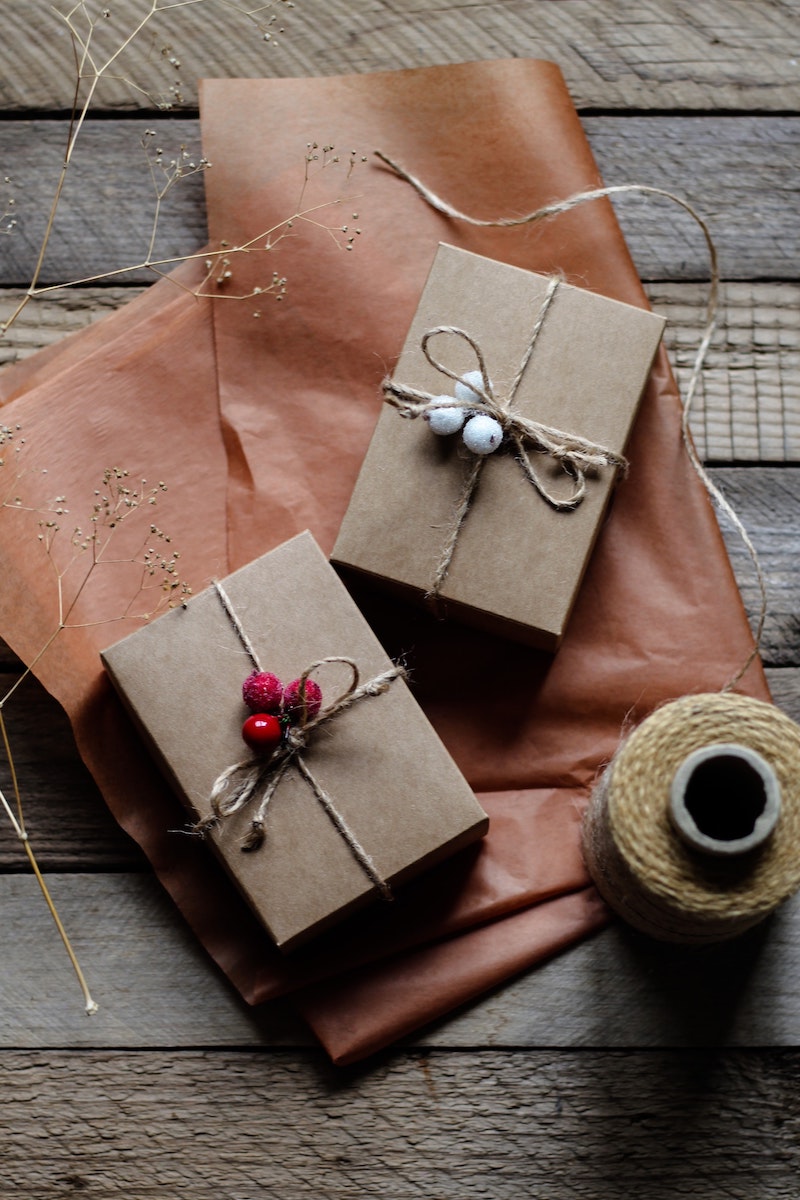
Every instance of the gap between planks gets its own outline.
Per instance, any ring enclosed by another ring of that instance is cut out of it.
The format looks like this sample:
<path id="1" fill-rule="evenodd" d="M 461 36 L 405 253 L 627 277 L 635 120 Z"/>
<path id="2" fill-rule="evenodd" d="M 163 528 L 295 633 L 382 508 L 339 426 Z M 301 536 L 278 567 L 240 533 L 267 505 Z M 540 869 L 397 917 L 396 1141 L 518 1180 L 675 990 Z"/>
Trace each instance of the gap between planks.
<path id="1" fill-rule="evenodd" d="M 568 5 L 539 0 L 495 0 L 494 4 L 465 0 L 371 0 L 301 0 L 293 10 L 274 4 L 283 32 L 273 26 L 268 40 L 230 5 L 208 3 L 161 17 L 139 38 L 100 87 L 99 103 L 110 109 L 135 107 L 148 111 L 175 98 L 170 88 L 177 86 L 186 104 L 197 106 L 197 80 L 204 76 L 312 76 L 419 67 L 443 63 L 507 57 L 547 58 L 559 63 L 578 107 L 642 109 L 789 110 L 797 107 L 798 63 L 789 35 L 798 17 L 791 0 L 636 0 L 572 0 Z M 67 29 L 48 5 L 27 0 L 3 0 L 3 37 L 0 47 L 0 101 L 7 109 L 64 110 L 71 104 L 74 85 Z M 118 44 L 140 6 L 132 0 L 114 0 L 112 18 L 97 31 L 106 45 Z"/>
<path id="2" fill-rule="evenodd" d="M 703 372 L 692 416 L 692 430 L 701 458 L 715 462 L 800 462 L 800 284 L 731 282 L 722 284 L 718 326 Z M 69 288 L 54 298 L 44 297 L 29 304 L 4 343 L 0 340 L 0 366 L 21 359 L 88 325 L 140 293 L 141 287 Z M 667 319 L 665 341 L 681 387 L 685 388 L 703 328 L 707 289 L 704 284 L 654 283 L 646 286 L 653 308 Z M 11 313 L 22 292 L 0 290 L 0 322 Z"/>
<path id="3" fill-rule="evenodd" d="M 266 1056 L 255 1052 L 113 1054 L 93 1053 L 4 1054 L 2 1060 L 3 1175 L 7 1193 L 29 1200 L 160 1200 L 177 1196 L 200 1200 L 358 1200 L 385 1195 L 397 1200 L 615 1200 L 644 1196 L 651 1200 L 796 1200 L 800 1150 L 796 1052 L 695 1054 L 586 1052 L 568 1057 L 547 1050 L 527 1053 L 471 1052 L 393 1054 L 360 1070 L 335 1071 L 308 1054 Z"/>
<path id="4" fill-rule="evenodd" d="M 800 147 L 800 116 L 668 116 L 585 116 L 583 124 L 603 178 L 609 184 L 647 184 L 684 196 L 709 218 L 720 259 L 722 278 L 795 280 L 800 253 L 800 229 L 795 218 Z M 41 280 L 42 284 L 82 279 L 140 262 L 146 257 L 155 213 L 153 184 L 142 148 L 143 122 L 117 118 L 84 124 L 63 193 Z M 9 176 L 11 183 L 0 186 L 0 209 L 9 195 L 15 199 L 18 225 L 3 238 L 0 284 L 22 286 L 31 276 L 41 242 L 68 127 L 66 120 L 0 121 L 0 177 Z M 641 277 L 652 280 L 704 279 L 708 271 L 707 253 L 700 232 L 674 202 L 619 196 L 614 203 Z M 195 253 L 204 245 L 206 225 L 202 177 L 195 173 L 172 188 L 160 211 L 154 253 L 157 260 Z M 185 145 L 188 153 L 200 155 L 199 122 L 173 117 L 159 126 L 159 142 L 168 161 Z M 291 282 L 292 243 L 283 242 L 274 263 Z M 356 192 L 369 165 L 358 165 L 350 184 Z M 274 226 L 292 214 L 265 211 L 265 221 Z M 297 186 L 301 185 L 304 169 L 303 151 L 298 145 Z M 491 168 L 491 147 L 487 146 L 486 161 L 475 169 Z M 150 282 L 147 271 L 138 270 L 131 278 Z M 335 184 L 330 184 L 331 202 L 338 196 Z M 445 197 L 457 205 L 457 193 Z"/>

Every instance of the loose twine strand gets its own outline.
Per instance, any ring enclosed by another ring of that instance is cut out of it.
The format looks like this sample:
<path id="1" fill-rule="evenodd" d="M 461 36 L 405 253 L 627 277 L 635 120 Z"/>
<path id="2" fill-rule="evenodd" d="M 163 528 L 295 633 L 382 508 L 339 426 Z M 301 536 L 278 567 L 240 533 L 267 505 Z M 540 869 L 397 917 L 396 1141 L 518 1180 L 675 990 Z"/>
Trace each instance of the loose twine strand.
<path id="1" fill-rule="evenodd" d="M 743 664 L 721 690 L 730 691 L 746 673 L 759 651 L 767 610 L 766 582 L 756 549 L 743 523 L 723 494 L 711 479 L 697 455 L 689 425 L 690 414 L 700 380 L 703 365 L 716 327 L 719 297 L 719 268 L 716 247 L 707 223 L 690 203 L 666 189 L 643 184 L 625 184 L 586 190 L 518 217 L 483 219 L 473 217 L 460 211 L 437 195 L 417 178 L 378 149 L 374 155 L 399 177 L 409 184 L 426 203 L 443 215 L 476 227 L 514 228 L 534 224 L 570 211 L 584 203 L 603 198 L 634 194 L 664 198 L 678 205 L 694 220 L 702 232 L 709 256 L 710 268 L 705 327 L 695 358 L 682 407 L 681 431 L 684 444 L 691 464 L 710 497 L 733 524 L 751 559 L 758 583 L 760 602 L 752 649 Z"/>
<path id="2" fill-rule="evenodd" d="M 557 511 L 571 511 L 578 507 L 586 495 L 586 474 L 608 465 L 627 470 L 627 460 L 611 450 L 569 433 L 525 417 L 511 410 L 516 394 L 561 280 L 555 275 L 550 280 L 514 379 L 504 395 L 495 394 L 481 346 L 468 332 L 456 326 L 442 325 L 427 331 L 421 341 L 421 351 L 432 368 L 469 388 L 478 399 L 469 403 L 469 414 L 483 414 L 495 419 L 515 449 L 516 457 L 526 478 L 540 496 Z M 471 454 L 457 505 L 426 598 L 436 601 L 446 578 L 463 524 L 472 506 L 482 469 L 489 456 Z M 437 396 L 386 378 L 382 385 L 384 398 L 402 417 L 414 419 L 438 409 L 461 407 L 463 403 L 456 398 Z M 464 340 L 476 355 L 482 383 L 470 382 L 435 358 L 430 348 L 430 340 L 439 335 L 447 335 Z M 530 459 L 526 444 L 551 455 L 575 481 L 571 494 L 565 497 L 556 496 L 543 484 Z"/>
<path id="3" fill-rule="evenodd" d="M 312 734 L 363 699 L 384 694 L 396 679 L 406 677 L 405 669 L 398 664 L 362 684 L 357 662 L 346 656 L 329 656 L 310 663 L 298 680 L 298 693 L 304 703 L 298 723 L 287 728 L 281 746 L 265 761 L 249 756 L 224 769 L 214 782 L 209 797 L 212 813 L 195 824 L 192 831 L 203 835 L 243 808 L 259 794 L 258 806 L 242 845 L 244 851 L 257 850 L 264 842 L 267 810 L 278 786 L 292 765 L 305 781 L 372 884 L 387 901 L 393 898 L 391 889 L 374 862 L 305 761 L 302 752 L 307 749 Z M 313 716 L 309 716 L 305 685 L 315 670 L 326 664 L 342 664 L 350 668 L 350 682 L 333 701 Z M 212 585 L 233 628 L 256 670 L 261 670 L 257 653 L 223 585 L 215 579 Z"/>

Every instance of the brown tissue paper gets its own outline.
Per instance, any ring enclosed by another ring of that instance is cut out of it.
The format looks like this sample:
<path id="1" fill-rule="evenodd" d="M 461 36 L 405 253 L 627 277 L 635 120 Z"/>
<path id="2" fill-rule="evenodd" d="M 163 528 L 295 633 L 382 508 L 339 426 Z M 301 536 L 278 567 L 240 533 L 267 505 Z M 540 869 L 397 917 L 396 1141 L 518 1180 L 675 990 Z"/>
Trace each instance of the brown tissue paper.
<path id="1" fill-rule="evenodd" d="M 402 679 L 395 678 L 383 694 L 365 697 L 311 734 L 301 758 L 374 865 L 379 877 L 392 889 L 485 834 L 488 820 Z M 242 700 L 242 682 L 254 667 L 217 592 L 212 587 L 111 647 L 102 656 L 111 678 L 195 821 L 211 816 L 210 792 L 224 768 L 249 758 L 240 730 L 248 711 Z M 242 850 L 256 800 L 228 817 L 206 835 L 276 944 L 288 951 L 378 896 L 377 890 L 306 780 L 292 767 L 281 780 L 266 812 L 266 837 L 258 850 Z M 305 532 L 223 580 L 224 590 L 262 665 L 286 684 L 323 657 L 344 656 L 355 662 L 363 684 L 394 666 L 310 535 Z M 322 685 L 324 705 L 329 705 L 350 685 L 351 671 L 345 663 L 326 663 L 312 676 Z"/>
<path id="2" fill-rule="evenodd" d="M 409 884 L 380 924 L 372 905 L 357 932 L 324 934 L 325 948 L 283 959 L 204 844 L 168 832 L 186 820 L 113 692 L 98 655 L 121 636 L 119 624 L 67 631 L 37 664 L 36 673 L 70 713 L 79 748 L 117 819 L 147 852 L 156 872 L 216 962 L 251 1003 L 334 973 L 338 979 L 309 986 L 297 999 L 335 1061 L 356 1059 L 479 995 L 595 929 L 606 918 L 579 857 L 579 821 L 593 779 L 617 746 L 624 721 L 638 721 L 665 699 L 724 686 L 745 660 L 753 643 L 711 506 L 681 443 L 679 402 L 664 350 L 660 350 L 627 448 L 631 466 L 602 528 L 562 645 L 554 657 L 429 615 L 381 596 L 361 597 L 363 610 L 391 657 L 407 654 L 415 695 L 491 819 L 483 842 Z M 308 527 L 326 554 L 331 551 L 378 416 L 381 380 L 397 360 L 439 241 L 545 274 L 561 269 L 567 281 L 644 309 L 648 306 L 609 203 L 594 201 L 529 231 L 465 228 L 429 209 L 411 189 L 382 167 L 361 163 L 353 187 L 362 231 L 353 254 L 301 227 L 262 264 L 252 255 L 235 260 L 241 291 L 278 267 L 290 279 L 286 300 L 254 319 L 251 304 L 199 300 L 167 280 L 89 331 L 0 375 L 5 422 L 22 422 L 31 452 L 76 513 L 90 508 L 99 472 L 115 463 L 171 486 L 157 517 L 180 545 L 182 570 L 196 592 Z M 516 59 L 329 79 L 221 80 L 203 84 L 202 117 L 211 244 L 244 242 L 295 211 L 307 142 L 389 153 L 463 210 L 487 218 L 523 213 L 601 183 L 591 153 L 557 66 Z M 33 659 L 52 630 L 53 593 L 35 537 L 4 538 L 0 631 L 23 658 Z M 102 609 L 86 594 L 80 616 L 90 619 L 125 608 L 130 592 L 109 582 Z M 762 670 L 754 663 L 738 687 L 752 696 L 769 698 Z M 201 285 L 203 260 L 178 272 L 183 289 Z"/>
<path id="3" fill-rule="evenodd" d="M 437 612 L 551 651 L 559 646 L 618 471 L 610 464 L 587 476 L 585 497 L 575 509 L 555 509 L 535 490 L 513 453 L 502 447 L 486 459 L 467 515 L 457 534 L 454 555 L 437 598 Z M 655 314 L 561 283 L 553 294 L 512 404 L 514 412 L 619 454 L 623 451 L 665 322 Z M 422 419 L 404 419 L 388 405 L 382 410 L 332 555 L 334 562 L 420 598 L 428 596 L 471 461 L 459 433 L 439 439 Z M 399 383 L 434 395 L 453 394 L 454 383 L 423 356 L 422 338 L 438 326 L 458 327 L 479 345 L 494 393 L 501 397 L 518 370 L 547 295 L 550 279 L 442 244 L 438 251 L 393 376 Z M 478 366 L 474 349 L 458 335 L 438 334 L 428 345 L 437 360 L 461 377 Z M 555 499 L 569 498 L 577 482 L 556 460 L 525 446 L 534 469 Z"/>

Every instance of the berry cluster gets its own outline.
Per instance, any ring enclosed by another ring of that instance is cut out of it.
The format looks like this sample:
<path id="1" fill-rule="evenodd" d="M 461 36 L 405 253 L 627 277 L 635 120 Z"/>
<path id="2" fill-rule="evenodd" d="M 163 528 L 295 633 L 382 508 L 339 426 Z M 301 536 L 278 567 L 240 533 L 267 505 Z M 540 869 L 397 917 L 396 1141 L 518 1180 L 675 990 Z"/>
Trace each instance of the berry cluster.
<path id="1" fill-rule="evenodd" d="M 485 413 L 470 411 L 470 405 L 478 404 L 482 398 L 474 388 L 483 386 L 482 371 L 472 371 L 465 375 L 463 381 L 455 383 L 455 397 L 463 406 L 432 407 L 424 416 L 432 432 L 440 436 L 447 436 L 460 431 L 465 445 L 475 454 L 484 456 L 493 452 L 501 445 L 504 430 L 495 418 Z M 436 398 L 442 401 L 451 400 L 449 396 L 443 395 Z"/>
<path id="2" fill-rule="evenodd" d="M 282 740 L 285 730 L 290 724 L 310 719 L 318 714 L 323 699 L 319 684 L 307 678 L 301 692 L 301 679 L 294 680 L 284 687 L 279 678 L 270 672 L 254 671 L 245 679 L 242 690 L 243 700 L 252 713 L 245 721 L 242 730 L 242 738 L 252 750 L 263 753 L 273 751 Z"/>

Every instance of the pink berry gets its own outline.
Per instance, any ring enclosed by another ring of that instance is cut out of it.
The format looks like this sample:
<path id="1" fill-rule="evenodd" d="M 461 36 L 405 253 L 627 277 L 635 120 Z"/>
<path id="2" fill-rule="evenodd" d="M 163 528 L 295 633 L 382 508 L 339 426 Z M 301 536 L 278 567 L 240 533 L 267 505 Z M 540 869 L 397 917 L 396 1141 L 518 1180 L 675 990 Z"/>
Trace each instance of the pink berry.
<path id="1" fill-rule="evenodd" d="M 266 713 L 279 711 L 283 700 L 283 685 L 276 675 L 269 672 L 253 672 L 244 682 L 242 690 L 244 702 L 253 713 Z"/>
<path id="2" fill-rule="evenodd" d="M 309 678 L 305 681 L 304 694 L 301 695 L 299 679 L 291 682 L 285 688 L 283 698 L 284 711 L 293 719 L 302 719 L 304 706 L 306 719 L 310 719 L 316 716 L 321 708 L 322 694 L 320 687 L 315 681 Z"/>
<path id="3" fill-rule="evenodd" d="M 273 750 L 280 743 L 282 736 L 282 727 L 280 721 L 273 714 L 265 713 L 254 713 L 245 720 L 242 730 L 242 737 L 249 747 L 255 751 L 262 752 Z"/>

